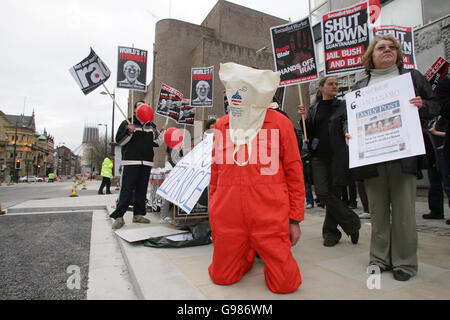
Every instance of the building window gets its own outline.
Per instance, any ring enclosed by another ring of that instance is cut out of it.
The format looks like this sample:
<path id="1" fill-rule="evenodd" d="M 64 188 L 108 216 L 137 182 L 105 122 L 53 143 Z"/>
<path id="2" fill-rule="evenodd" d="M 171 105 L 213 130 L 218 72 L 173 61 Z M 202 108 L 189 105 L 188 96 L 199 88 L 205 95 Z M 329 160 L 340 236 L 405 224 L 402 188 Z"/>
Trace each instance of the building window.
<path id="1" fill-rule="evenodd" d="M 422 0 L 423 22 L 425 24 L 426 24 L 450 14 L 450 2 L 447 0 Z"/>

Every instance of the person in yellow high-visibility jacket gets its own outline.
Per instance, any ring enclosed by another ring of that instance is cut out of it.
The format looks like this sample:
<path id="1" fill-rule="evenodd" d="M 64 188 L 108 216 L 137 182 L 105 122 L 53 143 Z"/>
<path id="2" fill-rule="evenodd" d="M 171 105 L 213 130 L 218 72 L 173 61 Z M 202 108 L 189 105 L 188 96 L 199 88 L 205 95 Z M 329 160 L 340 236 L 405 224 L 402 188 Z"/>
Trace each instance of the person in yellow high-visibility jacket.
<path id="1" fill-rule="evenodd" d="M 103 190 L 106 185 L 106 194 L 111 194 L 110 188 L 111 184 L 111 179 L 113 176 L 112 172 L 113 170 L 113 163 L 112 158 L 113 160 L 112 154 L 104 159 L 101 170 L 102 181 L 100 187 L 98 191 L 98 194 L 104 194 Z"/>

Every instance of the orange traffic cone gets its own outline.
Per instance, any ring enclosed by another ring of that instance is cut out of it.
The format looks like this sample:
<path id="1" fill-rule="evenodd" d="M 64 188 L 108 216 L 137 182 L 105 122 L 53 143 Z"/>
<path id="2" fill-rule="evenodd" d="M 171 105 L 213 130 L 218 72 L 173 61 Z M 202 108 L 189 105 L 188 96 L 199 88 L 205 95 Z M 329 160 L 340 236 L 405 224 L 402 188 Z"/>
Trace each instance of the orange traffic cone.
<path id="1" fill-rule="evenodd" d="M 78 197 L 78 195 L 76 193 L 76 187 L 74 183 L 72 190 L 72 195 L 71 193 L 70 197 Z"/>

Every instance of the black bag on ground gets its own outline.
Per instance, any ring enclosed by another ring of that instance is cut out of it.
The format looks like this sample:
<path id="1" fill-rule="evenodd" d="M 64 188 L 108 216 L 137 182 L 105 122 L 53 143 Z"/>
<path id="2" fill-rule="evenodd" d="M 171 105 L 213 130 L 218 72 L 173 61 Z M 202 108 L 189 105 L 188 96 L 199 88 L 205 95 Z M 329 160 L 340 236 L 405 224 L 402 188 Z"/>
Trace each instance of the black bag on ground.
<path id="1" fill-rule="evenodd" d="M 208 220 L 202 222 L 192 226 L 188 226 L 187 228 L 192 234 L 193 238 L 192 240 L 178 241 L 171 240 L 164 236 L 162 237 L 151 238 L 143 242 L 144 246 L 150 247 L 161 248 L 178 248 L 205 245 L 212 243 L 211 232 L 211 228 Z"/>

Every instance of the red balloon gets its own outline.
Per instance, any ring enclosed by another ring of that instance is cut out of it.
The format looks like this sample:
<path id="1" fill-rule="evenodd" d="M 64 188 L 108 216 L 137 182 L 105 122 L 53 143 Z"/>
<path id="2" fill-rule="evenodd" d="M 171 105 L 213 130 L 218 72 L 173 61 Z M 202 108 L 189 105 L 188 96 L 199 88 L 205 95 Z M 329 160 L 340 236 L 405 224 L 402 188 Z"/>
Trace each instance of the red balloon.
<path id="1" fill-rule="evenodd" d="M 152 121 L 154 116 L 154 112 L 152 108 L 149 105 L 145 104 L 141 104 L 136 110 L 136 116 L 138 119 L 140 121 L 144 123 Z"/>
<path id="2" fill-rule="evenodd" d="M 164 140 L 167 146 L 168 146 L 173 149 L 177 149 L 181 146 L 183 141 L 183 137 L 182 133 L 178 128 L 173 127 L 169 128 L 168 128 L 164 134 Z"/>

